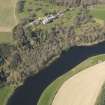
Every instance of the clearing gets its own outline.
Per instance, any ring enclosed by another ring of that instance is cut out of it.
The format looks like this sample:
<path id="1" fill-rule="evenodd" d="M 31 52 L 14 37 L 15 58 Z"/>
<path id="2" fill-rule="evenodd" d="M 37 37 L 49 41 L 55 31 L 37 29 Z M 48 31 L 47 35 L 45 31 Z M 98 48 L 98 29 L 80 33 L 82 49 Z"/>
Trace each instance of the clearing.
<path id="1" fill-rule="evenodd" d="M 6 32 L 11 31 L 12 28 L 17 24 L 17 20 L 15 15 L 15 11 L 16 5 L 17 0 L 0 0 L 0 32 Z"/>
<path id="2" fill-rule="evenodd" d="M 68 80 L 63 84 L 56 95 L 52 104 L 53 105 L 95 105 L 97 98 L 101 91 L 103 85 L 105 81 L 105 62 L 98 64 L 87 69 L 79 73 Z"/>

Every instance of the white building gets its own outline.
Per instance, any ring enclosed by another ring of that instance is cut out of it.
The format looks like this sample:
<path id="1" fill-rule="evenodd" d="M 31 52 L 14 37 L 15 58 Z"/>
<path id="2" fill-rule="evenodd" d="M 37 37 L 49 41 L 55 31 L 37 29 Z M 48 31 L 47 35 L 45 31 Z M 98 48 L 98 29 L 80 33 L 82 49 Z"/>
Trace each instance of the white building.
<path id="1" fill-rule="evenodd" d="M 42 22 L 44 24 L 46 24 L 52 21 L 57 17 L 53 15 L 51 15 L 49 16 L 44 18 Z"/>

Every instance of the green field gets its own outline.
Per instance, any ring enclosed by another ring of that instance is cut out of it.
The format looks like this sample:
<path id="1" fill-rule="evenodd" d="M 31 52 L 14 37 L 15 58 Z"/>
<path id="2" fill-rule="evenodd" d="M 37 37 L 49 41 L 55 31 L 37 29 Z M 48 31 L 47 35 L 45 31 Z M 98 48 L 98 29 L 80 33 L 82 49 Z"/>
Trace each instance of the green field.
<path id="1" fill-rule="evenodd" d="M 101 19 L 105 21 L 105 5 L 97 5 L 91 9 L 91 14 L 95 17 L 99 19 Z"/>
<path id="2" fill-rule="evenodd" d="M 0 32 L 0 44 L 3 43 L 13 43 L 14 41 L 13 40 L 12 33 L 10 32 Z"/>
<path id="3" fill-rule="evenodd" d="M 16 21 L 15 10 L 16 0 L 0 0 L 0 32 L 4 32 L 5 30 L 5 32 L 10 31 L 11 31 L 11 30 L 14 26 L 15 24 L 16 26 Z"/>
<path id="4" fill-rule="evenodd" d="M 12 86 L 8 86 L 6 87 L 0 88 L 0 105 L 6 105 L 6 104 L 8 100 L 8 99 L 12 93 L 13 93 L 14 89 Z"/>
<path id="5" fill-rule="evenodd" d="M 68 79 L 74 75 L 85 69 L 98 63 L 101 62 L 105 61 L 105 54 L 101 55 L 100 55 L 93 57 L 92 57 L 86 60 L 71 70 L 67 73 L 63 75 L 56 80 L 46 88 L 44 92 L 42 94 L 37 105 L 51 105 L 55 95 L 63 83 Z"/>

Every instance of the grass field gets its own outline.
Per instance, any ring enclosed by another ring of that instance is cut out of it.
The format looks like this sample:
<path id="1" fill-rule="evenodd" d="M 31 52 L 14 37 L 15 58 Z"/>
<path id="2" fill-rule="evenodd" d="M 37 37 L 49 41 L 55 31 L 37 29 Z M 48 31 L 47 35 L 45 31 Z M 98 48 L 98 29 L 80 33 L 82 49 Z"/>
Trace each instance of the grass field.
<path id="1" fill-rule="evenodd" d="M 97 5 L 91 9 L 91 14 L 95 17 L 99 19 L 101 19 L 105 21 L 105 5 Z"/>
<path id="2" fill-rule="evenodd" d="M 100 55 L 93 57 L 92 57 L 86 60 L 71 70 L 67 73 L 63 75 L 56 80 L 46 88 L 44 92 L 42 94 L 37 105 L 51 105 L 55 95 L 63 83 L 68 79 L 79 72 L 85 69 L 98 63 L 99 62 L 105 61 L 105 54 L 101 55 Z"/>
<path id="3" fill-rule="evenodd" d="M 0 44 L 3 43 L 11 43 L 11 45 L 14 41 L 13 40 L 12 33 L 10 32 L 0 32 Z"/>
<path id="4" fill-rule="evenodd" d="M 16 26 L 17 20 L 16 19 L 15 12 L 16 0 L 0 0 L 0 32 L 6 32 L 11 31 L 11 30 L 14 26 L 15 24 Z"/>
<path id="5" fill-rule="evenodd" d="M 0 88 L 0 105 L 6 105 L 7 102 L 10 95 L 13 93 L 14 89 L 12 86 L 8 86 L 6 87 Z"/>

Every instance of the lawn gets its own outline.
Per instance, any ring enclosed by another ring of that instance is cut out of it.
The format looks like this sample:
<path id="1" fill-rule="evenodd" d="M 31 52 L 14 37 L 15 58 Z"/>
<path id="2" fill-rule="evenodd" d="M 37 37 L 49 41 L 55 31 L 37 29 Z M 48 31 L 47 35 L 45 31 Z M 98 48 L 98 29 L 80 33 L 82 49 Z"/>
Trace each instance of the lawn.
<path id="1" fill-rule="evenodd" d="M 16 0 L 0 0 L 0 32 L 4 32 L 11 31 L 11 30 L 16 24 L 17 23 L 15 13 Z"/>
<path id="2" fill-rule="evenodd" d="M 12 33 L 10 32 L 0 32 L 0 44 L 3 43 L 11 43 L 11 45 L 14 41 L 13 40 Z"/>
<path id="3" fill-rule="evenodd" d="M 98 63 L 101 62 L 105 61 L 105 54 L 101 55 L 100 55 L 93 57 L 89 58 L 80 64 L 78 65 L 67 73 L 63 75 L 56 80 L 46 88 L 44 92 L 42 94 L 37 105 L 51 105 L 55 95 L 63 83 L 68 79 L 74 75 L 85 69 Z"/>
<path id="4" fill-rule="evenodd" d="M 8 100 L 8 99 L 13 92 L 14 90 L 15 89 L 11 86 L 8 86 L 0 88 L 0 105 L 6 105 L 6 104 Z"/>
<path id="5" fill-rule="evenodd" d="M 96 5 L 95 7 L 91 8 L 91 14 L 95 17 L 99 19 L 101 19 L 105 21 L 105 5 Z"/>

